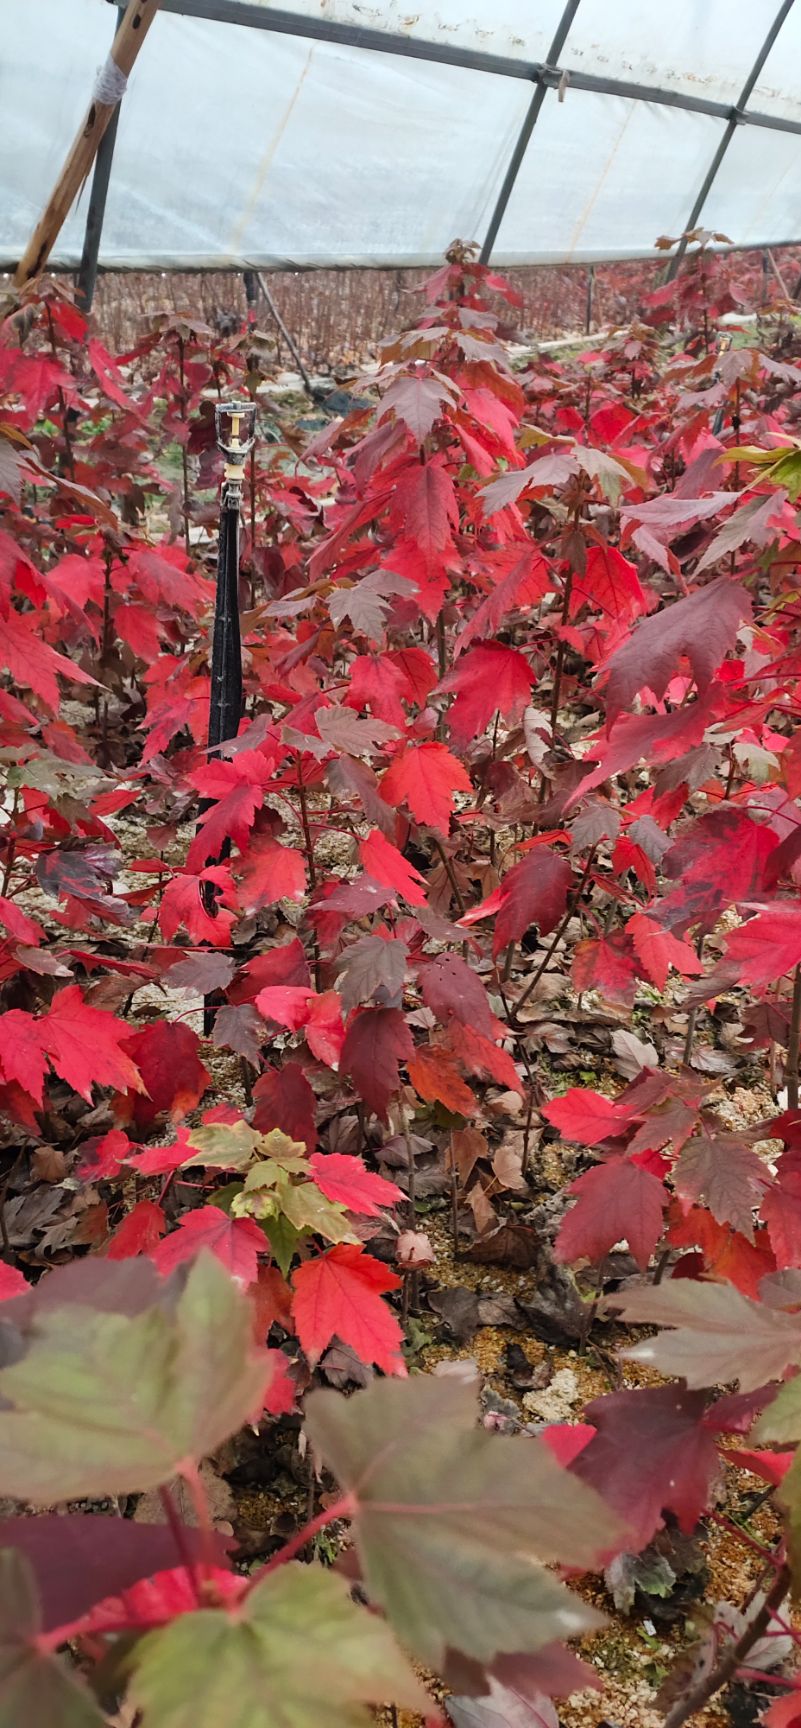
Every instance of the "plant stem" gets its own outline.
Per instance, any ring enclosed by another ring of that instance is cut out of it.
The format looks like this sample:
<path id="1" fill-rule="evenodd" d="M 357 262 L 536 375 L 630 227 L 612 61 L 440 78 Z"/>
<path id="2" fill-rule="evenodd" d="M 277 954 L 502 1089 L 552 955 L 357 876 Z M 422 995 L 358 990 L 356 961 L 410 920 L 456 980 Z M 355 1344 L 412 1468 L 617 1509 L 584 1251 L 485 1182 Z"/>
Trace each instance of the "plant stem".
<path id="1" fill-rule="evenodd" d="M 62 421 L 62 429 L 64 444 L 64 466 L 70 478 L 74 480 L 74 457 L 69 428 L 68 409 L 62 387 L 58 385 L 57 394 Z M 50 306 L 46 305 L 46 311 L 50 343 L 55 362 L 60 363 Z"/>
<path id="2" fill-rule="evenodd" d="M 799 1040 L 801 1036 L 801 965 L 796 965 L 794 976 L 791 1013 L 785 1076 L 788 1099 L 788 1109 L 797 1110 L 799 1106 Z"/>
<path id="3" fill-rule="evenodd" d="M 201 1600 L 202 1575 L 187 1546 L 185 1539 L 185 1529 L 180 1519 L 170 1488 L 162 1485 L 159 1489 L 159 1496 L 167 1523 L 172 1533 L 181 1562 L 190 1579 L 198 1601 Z"/>
<path id="4" fill-rule="evenodd" d="M 256 571 L 255 567 L 256 547 L 256 454 L 255 442 L 250 454 L 249 475 L 250 550 L 250 601 L 251 607 L 255 606 L 256 600 Z"/>
<path id="5" fill-rule="evenodd" d="M 435 629 L 439 680 L 443 679 L 447 670 L 447 657 L 444 618 L 441 610 L 437 618 Z M 443 708 L 438 715 L 436 727 L 436 737 L 441 740 L 445 734 L 446 714 Z"/>
<path id="6" fill-rule="evenodd" d="M 305 783 L 303 779 L 302 759 L 299 753 L 297 765 L 298 789 L 301 821 L 304 837 L 304 844 L 308 869 L 310 887 L 313 892 L 316 888 L 317 881 L 312 834 L 310 826 Z"/>
<path id="7" fill-rule="evenodd" d="M 591 850 L 580 879 L 570 899 L 564 914 L 554 933 L 541 961 L 536 969 L 525 990 L 515 1005 L 514 1013 L 515 1019 L 529 998 L 546 969 L 551 958 L 576 910 L 593 865 L 596 848 L 595 845 Z"/>
<path id="8" fill-rule="evenodd" d="M 290 1561 L 306 1547 L 320 1531 L 335 1521 L 352 1517 L 358 1506 L 353 1495 L 346 1495 L 324 1509 L 308 1522 L 261 1568 L 251 1576 L 245 1594 L 246 1596 L 258 1581 Z"/>
<path id="9" fill-rule="evenodd" d="M 190 557 L 189 518 L 189 481 L 188 456 L 185 436 L 181 443 L 183 498 L 184 538 L 186 557 Z M 187 410 L 187 399 L 184 360 L 184 338 L 178 334 L 179 371 L 181 391 L 180 402 L 180 416 L 185 425 L 188 419 Z"/>
<path id="10" fill-rule="evenodd" d="M 560 637 L 557 646 L 557 653 L 554 677 L 554 683 L 550 715 L 550 722 L 552 741 L 555 737 L 560 701 L 561 685 L 565 648 L 564 640 Z M 564 626 L 567 622 L 572 591 L 573 577 L 573 569 L 569 568 L 566 576 L 560 620 L 560 624 Z"/>
<path id="11" fill-rule="evenodd" d="M 434 845 L 444 867 L 460 916 L 463 916 L 466 910 L 466 906 L 454 872 L 453 865 L 447 854 L 443 845 L 438 838 L 432 835 Z"/>
<path id="12" fill-rule="evenodd" d="M 453 1153 L 452 1134 L 449 1140 L 448 1160 L 450 1176 L 450 1198 L 451 1220 L 452 1242 L 454 1257 L 457 1257 L 459 1245 L 458 1238 L 458 1182 L 457 1171 Z"/>
<path id="13" fill-rule="evenodd" d="M 683 1066 L 689 1066 L 691 1061 L 698 1008 L 694 1006 L 689 1013 L 684 1045 L 682 1055 L 682 1062 Z M 703 955 L 704 938 L 702 934 L 698 939 L 697 950 L 699 961 Z"/>
<path id="14" fill-rule="evenodd" d="M 18 789 L 14 789 L 11 809 L 9 813 L 8 828 L 9 832 L 8 847 L 2 882 L 2 895 L 6 896 L 14 867 L 16 856 L 16 844 L 17 836 L 13 831 L 19 809 L 20 798 Z"/>
<path id="15" fill-rule="evenodd" d="M 416 1173 L 408 1121 L 406 1111 L 401 1101 L 400 1106 L 403 1135 L 406 1149 L 409 1217 L 409 1228 L 413 1231 L 417 1228 L 416 1211 Z M 403 1293 L 405 1310 L 404 1321 L 408 1316 L 409 1306 L 414 1314 L 419 1313 L 419 1274 L 416 1270 L 406 1274 Z"/>
<path id="16" fill-rule="evenodd" d="M 201 1535 L 203 1551 L 203 1565 L 207 1571 L 213 1570 L 217 1562 L 215 1534 L 204 1484 L 198 1469 L 193 1466 L 189 1468 L 184 1468 L 182 1473 L 188 1488 Z"/>
<path id="17" fill-rule="evenodd" d="M 111 645 L 112 626 L 111 621 L 111 573 L 112 553 L 107 545 L 104 551 L 104 571 L 103 612 L 100 665 L 104 678 Z M 109 707 L 108 694 L 103 695 L 101 717 L 100 766 L 107 769 L 110 765 L 108 726 Z"/>
<path id="18" fill-rule="evenodd" d="M 678 1701 L 666 1717 L 664 1728 L 680 1728 L 690 1718 L 702 1710 L 713 1696 L 732 1679 L 745 1657 L 764 1634 L 788 1590 L 790 1583 L 790 1570 L 786 1561 L 780 1567 L 763 1604 L 746 1627 L 738 1640 L 725 1651 L 716 1668 Z"/>

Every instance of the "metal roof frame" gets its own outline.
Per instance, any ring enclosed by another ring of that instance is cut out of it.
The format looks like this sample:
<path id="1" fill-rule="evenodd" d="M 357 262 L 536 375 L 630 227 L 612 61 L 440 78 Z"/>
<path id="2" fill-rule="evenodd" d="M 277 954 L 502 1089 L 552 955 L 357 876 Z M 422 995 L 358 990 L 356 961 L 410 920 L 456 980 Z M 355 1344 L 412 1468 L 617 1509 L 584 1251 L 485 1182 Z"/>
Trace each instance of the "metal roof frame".
<path id="1" fill-rule="evenodd" d="M 488 263 L 502 221 L 542 107 L 548 87 L 544 75 L 536 79 L 536 87 L 517 139 L 513 153 L 491 217 L 486 236 L 481 248 L 480 257 L 482 263 Z M 581 0 L 567 0 L 556 33 L 550 46 L 547 65 L 556 67 Z"/>
<path id="2" fill-rule="evenodd" d="M 726 121 L 725 129 L 687 221 L 689 232 L 696 224 L 737 127 L 745 124 L 801 136 L 801 121 L 747 108 L 757 80 L 795 0 L 783 0 L 735 106 L 672 90 L 590 74 L 558 65 L 580 0 L 568 0 L 545 62 L 527 61 L 334 20 L 301 16 L 290 11 L 256 4 L 251 0 L 161 0 L 161 10 L 174 14 L 255 29 L 527 81 L 536 85 L 481 247 L 481 260 L 487 263 L 548 90 L 565 90 L 609 95 L 703 114 Z M 81 268 L 84 304 L 91 305 L 114 140 L 113 135 L 95 167 Z M 683 238 L 669 266 L 668 279 L 674 278 L 687 246 Z"/>
<path id="3" fill-rule="evenodd" d="M 687 244 L 686 234 L 694 230 L 738 126 L 748 120 L 747 105 L 762 69 L 785 21 L 792 8 L 793 0 L 783 0 L 757 56 L 741 93 L 738 103 L 729 120 L 692 208 L 682 236 L 666 273 L 666 280 L 671 281 L 675 278 L 686 250 Z"/>

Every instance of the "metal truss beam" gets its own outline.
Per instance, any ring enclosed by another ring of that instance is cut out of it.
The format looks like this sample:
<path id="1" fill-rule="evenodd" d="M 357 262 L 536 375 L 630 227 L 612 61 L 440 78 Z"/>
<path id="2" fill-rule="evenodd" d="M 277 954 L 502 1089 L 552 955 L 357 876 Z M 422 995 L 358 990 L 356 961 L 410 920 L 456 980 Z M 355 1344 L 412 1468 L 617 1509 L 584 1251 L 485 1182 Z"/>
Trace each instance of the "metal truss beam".
<path id="1" fill-rule="evenodd" d="M 552 51 L 547 62 L 529 61 L 342 22 L 299 15 L 247 0 L 161 0 L 160 11 L 204 20 L 237 25 L 310 40 L 513 78 L 548 88 L 564 85 L 568 90 L 611 95 L 704 114 L 730 122 L 801 134 L 801 120 L 742 109 L 742 97 L 736 106 L 634 81 L 616 80 L 558 66 Z M 749 95 L 764 62 L 762 56 L 746 87 Z M 784 0 L 781 22 L 794 1 Z M 777 29 L 767 41 L 769 50 Z"/>
<path id="2" fill-rule="evenodd" d="M 529 142 L 544 102 L 547 86 L 544 77 L 538 77 L 528 110 L 519 133 L 489 224 L 480 255 L 482 264 L 488 262 L 528 147 Z M 557 64 L 579 5 L 580 0 L 568 0 L 549 51 L 548 65 L 553 67 Z"/>
<path id="3" fill-rule="evenodd" d="M 750 118 L 747 112 L 747 106 L 761 72 L 770 52 L 793 5 L 793 0 L 783 0 L 759 52 L 741 93 L 738 104 L 729 119 L 698 193 L 685 226 L 685 235 L 695 229 L 720 168 L 739 125 Z M 687 248 L 687 239 L 682 237 L 671 260 L 666 276 L 668 282 L 675 278 Z"/>
<path id="4" fill-rule="evenodd" d="M 488 261 L 547 91 L 555 89 L 612 96 L 701 114 L 726 122 L 720 140 L 687 222 L 690 231 L 696 224 L 738 125 L 747 125 L 801 136 L 801 120 L 748 109 L 748 103 L 764 65 L 794 1 L 783 0 L 735 106 L 684 92 L 591 74 L 558 64 L 580 1 L 568 0 L 546 62 L 529 61 L 346 22 L 303 15 L 250 0 L 161 0 L 160 10 L 182 16 L 267 31 L 298 38 L 520 80 L 536 86 L 487 230 L 481 253 L 482 261 Z M 668 277 L 674 277 L 687 246 L 683 241 L 670 263 Z M 84 255 L 90 243 L 91 204 Z M 105 202 L 101 175 L 98 190 Z"/>

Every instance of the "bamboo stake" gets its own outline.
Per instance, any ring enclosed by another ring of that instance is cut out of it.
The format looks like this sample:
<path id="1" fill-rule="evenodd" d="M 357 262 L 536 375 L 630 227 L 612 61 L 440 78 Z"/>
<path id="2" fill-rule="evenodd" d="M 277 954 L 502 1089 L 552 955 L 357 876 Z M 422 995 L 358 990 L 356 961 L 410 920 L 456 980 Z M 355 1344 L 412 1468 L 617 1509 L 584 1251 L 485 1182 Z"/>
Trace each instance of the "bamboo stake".
<path id="1" fill-rule="evenodd" d="M 31 237 L 15 274 L 15 284 L 19 289 L 41 273 L 72 206 L 93 164 L 99 145 L 118 106 L 124 87 L 159 5 L 159 0 L 129 0 L 124 17 L 116 33 L 109 58 L 99 78 L 85 119 L 73 143 L 52 193 Z"/>

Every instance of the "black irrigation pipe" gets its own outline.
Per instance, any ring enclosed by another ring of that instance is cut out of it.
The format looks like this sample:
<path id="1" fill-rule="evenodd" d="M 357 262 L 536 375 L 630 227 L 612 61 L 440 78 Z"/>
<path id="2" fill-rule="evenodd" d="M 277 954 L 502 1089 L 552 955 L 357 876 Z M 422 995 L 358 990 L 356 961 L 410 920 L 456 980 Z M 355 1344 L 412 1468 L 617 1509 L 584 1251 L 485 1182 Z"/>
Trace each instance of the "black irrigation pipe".
<path id="1" fill-rule="evenodd" d="M 219 531 L 217 581 L 211 663 L 211 690 L 208 739 L 211 756 L 220 746 L 237 735 L 242 715 L 243 685 L 239 600 L 239 544 L 240 514 L 246 463 L 255 439 L 256 403 L 232 401 L 215 405 L 217 444 L 224 458 Z M 214 883 L 203 883 L 201 897 L 205 911 L 213 918 L 217 910 L 217 893 Z M 204 1033 L 210 1035 L 219 1001 L 217 995 L 204 998 Z M 205 860 L 207 865 L 221 862 L 231 848 L 227 840 L 218 854 Z M 201 814 L 209 805 L 201 805 Z"/>

